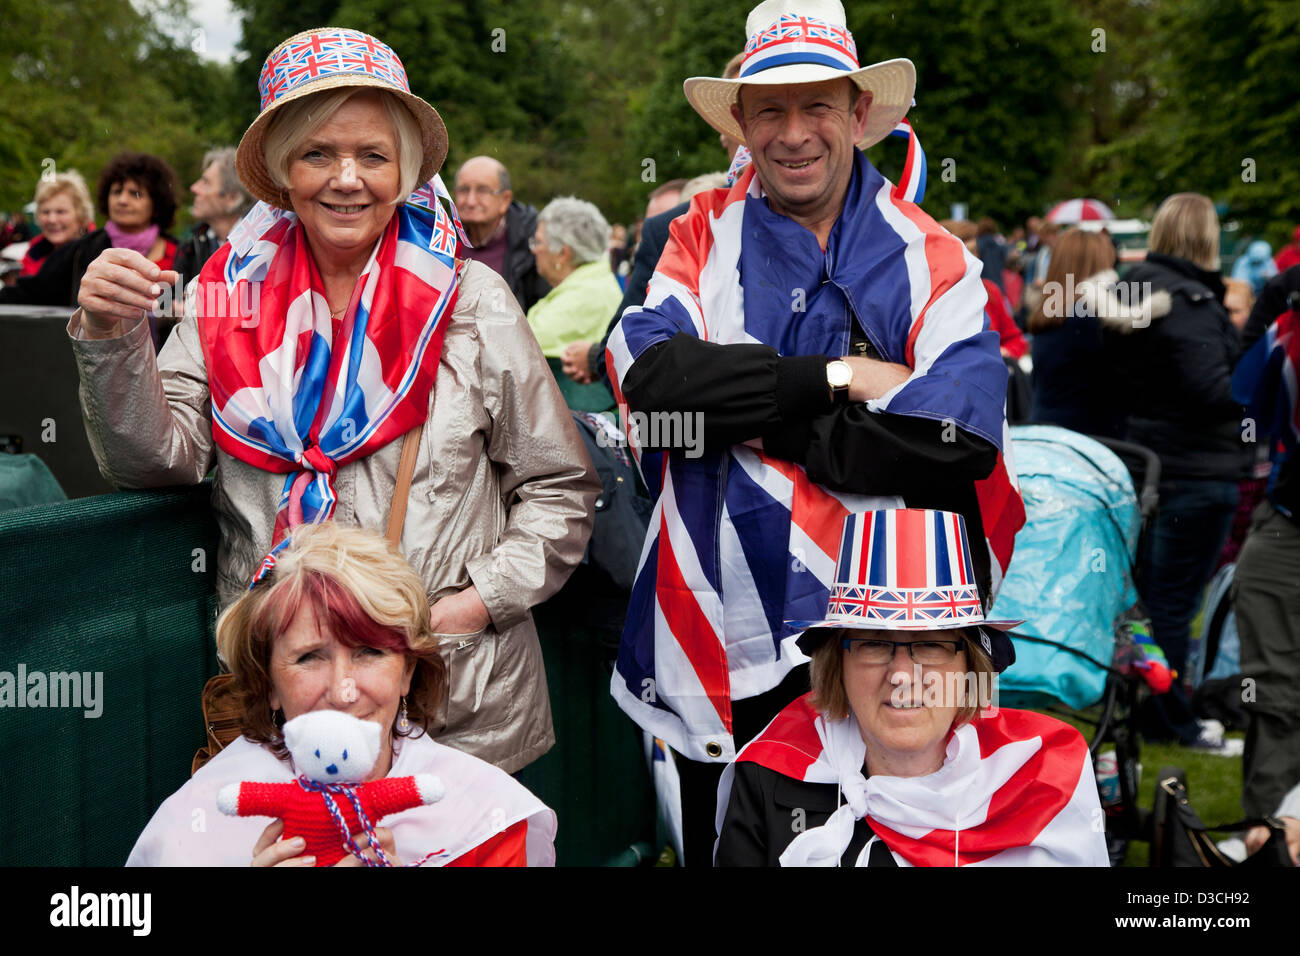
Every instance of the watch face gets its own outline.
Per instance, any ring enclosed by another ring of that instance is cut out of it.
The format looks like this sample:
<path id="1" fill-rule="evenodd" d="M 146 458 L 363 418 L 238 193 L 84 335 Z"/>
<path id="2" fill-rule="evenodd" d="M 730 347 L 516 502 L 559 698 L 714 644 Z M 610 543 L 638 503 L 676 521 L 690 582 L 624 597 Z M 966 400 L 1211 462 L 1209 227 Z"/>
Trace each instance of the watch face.
<path id="1" fill-rule="evenodd" d="M 852 375 L 852 369 L 843 361 L 834 361 L 827 364 L 827 378 L 831 388 L 845 388 L 851 383 Z"/>

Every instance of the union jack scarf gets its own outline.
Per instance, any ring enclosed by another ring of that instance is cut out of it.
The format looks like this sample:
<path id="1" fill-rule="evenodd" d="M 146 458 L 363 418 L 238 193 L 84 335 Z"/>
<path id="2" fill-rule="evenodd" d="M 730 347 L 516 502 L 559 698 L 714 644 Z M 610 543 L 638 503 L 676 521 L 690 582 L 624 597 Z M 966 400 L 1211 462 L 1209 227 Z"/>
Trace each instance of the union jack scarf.
<path id="1" fill-rule="evenodd" d="M 979 261 L 893 186 L 858 152 L 844 207 L 824 254 L 810 231 L 769 209 L 752 165 L 743 170 L 732 188 L 702 192 L 673 224 L 643 307 L 628 309 L 608 343 L 608 362 L 621 412 L 631 424 L 621 382 L 644 351 L 681 331 L 715 343 L 765 343 L 785 355 L 847 355 L 850 343 L 849 313 L 855 314 L 882 359 L 912 367 L 912 377 L 867 408 L 952 422 L 1001 449 L 995 472 L 976 486 L 995 590 L 1010 561 L 1015 534 L 1024 522 L 1005 417 L 1006 374 L 995 333 L 988 330 Z M 731 701 L 767 692 L 806 657 L 792 644 L 796 631 L 784 622 L 824 618 L 845 518 L 850 513 L 905 506 L 901 498 L 833 493 L 810 481 L 802 466 L 769 456 L 749 444 L 692 459 L 679 452 L 641 452 L 633 427 L 628 437 L 655 505 L 630 601 L 611 693 L 634 721 L 694 760 L 723 761 L 733 758 Z"/>
<path id="2" fill-rule="evenodd" d="M 1300 444 L 1300 389 L 1297 382 L 1300 369 L 1300 337 L 1297 333 L 1298 317 L 1295 309 L 1287 309 L 1270 325 L 1265 334 L 1240 360 L 1233 374 L 1232 387 L 1234 399 L 1246 407 L 1246 416 L 1255 421 L 1261 434 L 1272 441 L 1271 455 L 1274 463 L 1268 485 L 1270 498 L 1283 464 Z M 1286 508 L 1278 509 L 1289 516 Z"/>
<path id="3" fill-rule="evenodd" d="M 822 826 L 809 828 L 793 840 L 781 857 L 782 866 L 837 866 L 851 841 L 856 820 L 864 819 L 901 866 L 1109 866 L 1102 815 L 1092 761 L 1085 741 L 1077 730 L 1055 719 L 1027 711 L 999 709 L 951 731 L 942 768 L 924 777 L 863 776 L 865 745 L 854 716 L 832 722 L 814 710 L 807 694 L 788 705 L 737 757 L 803 782 L 838 785 L 845 802 Z M 734 776 L 734 763 L 725 768 L 719 787 L 717 826 L 721 832 Z M 867 865 L 871 840 L 857 858 L 856 865 Z"/>
<path id="4" fill-rule="evenodd" d="M 339 467 L 364 457 L 404 434 L 426 418 L 443 340 L 457 294 L 456 254 L 459 226 L 436 201 L 446 191 L 432 182 L 399 207 L 377 242 L 341 320 L 334 322 L 303 230 L 295 215 L 260 202 L 202 268 L 198 291 L 198 321 L 209 377 L 214 438 L 218 447 L 242 461 L 273 473 L 285 473 L 271 544 L 280 543 L 292 526 L 330 519 L 337 501 L 333 483 Z"/>

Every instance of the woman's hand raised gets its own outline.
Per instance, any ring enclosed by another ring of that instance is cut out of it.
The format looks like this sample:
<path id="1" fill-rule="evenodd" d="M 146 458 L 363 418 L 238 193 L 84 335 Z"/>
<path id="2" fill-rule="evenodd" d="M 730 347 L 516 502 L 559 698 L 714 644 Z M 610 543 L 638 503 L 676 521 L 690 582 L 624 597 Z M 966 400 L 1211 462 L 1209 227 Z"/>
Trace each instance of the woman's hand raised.
<path id="1" fill-rule="evenodd" d="M 130 249 L 110 248 L 100 254 L 88 267 L 82 279 L 77 301 L 83 310 L 82 326 L 87 338 L 109 338 L 119 335 L 122 320 L 139 318 L 141 314 L 153 310 L 166 285 L 171 285 L 179 281 L 179 274 L 172 270 L 164 270 L 144 256 Z"/>

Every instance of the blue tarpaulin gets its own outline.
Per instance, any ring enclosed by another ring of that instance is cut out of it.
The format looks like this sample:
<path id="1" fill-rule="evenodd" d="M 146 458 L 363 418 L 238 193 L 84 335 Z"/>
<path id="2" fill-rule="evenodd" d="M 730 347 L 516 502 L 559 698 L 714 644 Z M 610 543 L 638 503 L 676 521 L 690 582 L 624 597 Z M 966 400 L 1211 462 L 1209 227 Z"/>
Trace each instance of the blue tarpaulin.
<path id="1" fill-rule="evenodd" d="M 1025 619 L 1013 632 L 1017 662 L 1000 676 L 1000 694 L 1049 695 L 1076 709 L 1092 705 L 1101 698 L 1107 673 L 1078 656 L 1057 648 L 1014 638 L 1018 633 L 1069 646 L 1107 664 L 1111 662 L 1119 620 L 1138 598 L 1132 574 L 1141 520 L 1131 478 L 1122 460 L 1098 441 L 1062 428 L 1036 425 L 1011 427 L 1014 458 L 1028 519 L 1016 538 L 1013 558 L 990 616 L 994 619 Z"/>

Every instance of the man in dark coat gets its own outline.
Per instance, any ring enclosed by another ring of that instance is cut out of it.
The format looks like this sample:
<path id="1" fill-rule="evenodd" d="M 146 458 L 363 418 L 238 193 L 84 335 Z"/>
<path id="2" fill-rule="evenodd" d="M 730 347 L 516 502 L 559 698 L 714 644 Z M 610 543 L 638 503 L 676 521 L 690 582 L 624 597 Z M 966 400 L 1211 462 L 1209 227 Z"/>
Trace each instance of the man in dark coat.
<path id="1" fill-rule="evenodd" d="M 1271 814 L 1287 792 L 1300 781 L 1300 601 L 1300 470 L 1293 452 L 1274 470 L 1266 497 L 1253 512 L 1251 528 L 1237 561 L 1232 593 L 1241 644 L 1241 671 L 1253 691 L 1242 699 L 1250 718 L 1244 754 L 1242 804 L 1248 816 Z M 1265 409 L 1277 408 L 1283 374 L 1266 384 L 1262 357 L 1252 351 L 1282 314 L 1294 308 L 1291 296 L 1300 297 L 1300 266 L 1294 266 L 1267 282 L 1242 332 L 1243 357 L 1232 382 L 1236 398 L 1258 401 Z M 1281 425 L 1275 433 L 1254 435 L 1255 441 L 1275 441 Z"/>
<path id="2" fill-rule="evenodd" d="M 196 277 L 209 257 L 225 242 L 228 234 L 253 205 L 254 201 L 239 179 L 235 167 L 235 147 L 225 147 L 208 151 L 204 156 L 201 176 L 189 187 L 195 198 L 191 211 L 196 220 L 189 238 L 180 244 L 174 265 L 184 284 Z"/>
<path id="3" fill-rule="evenodd" d="M 477 156 L 465 161 L 456 173 L 454 190 L 456 206 L 472 248 L 464 250 L 465 257 L 484 263 L 503 277 L 525 312 L 550 291 L 550 285 L 539 276 L 529 244 L 536 230 L 537 210 L 533 207 L 514 201 L 509 172 L 503 164 L 490 156 Z"/>

